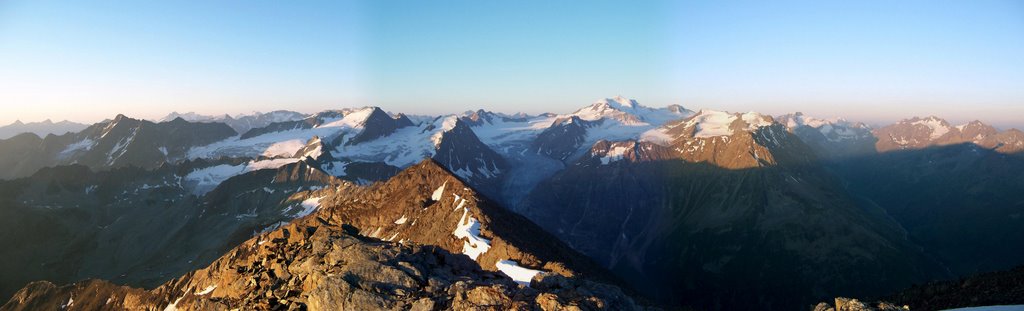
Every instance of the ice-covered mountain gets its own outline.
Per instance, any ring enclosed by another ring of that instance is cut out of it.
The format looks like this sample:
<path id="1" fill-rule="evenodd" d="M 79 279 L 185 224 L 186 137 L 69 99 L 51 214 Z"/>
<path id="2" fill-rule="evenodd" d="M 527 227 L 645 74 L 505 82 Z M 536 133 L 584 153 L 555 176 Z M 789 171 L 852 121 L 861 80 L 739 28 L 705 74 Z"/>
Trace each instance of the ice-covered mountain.
<path id="1" fill-rule="evenodd" d="M 838 142 L 865 139 L 871 135 L 871 128 L 862 123 L 848 121 L 842 118 L 834 118 L 824 119 L 807 116 L 800 112 L 781 116 L 775 118 L 790 130 L 795 132 L 802 128 L 810 128 L 818 131 L 827 140 L 833 142 Z"/>
<path id="2" fill-rule="evenodd" d="M 636 100 L 630 99 L 621 96 L 617 96 L 597 101 L 589 106 L 577 110 L 571 114 L 580 118 L 580 119 L 592 121 L 600 119 L 609 119 L 614 120 L 623 125 L 659 125 L 671 120 L 677 119 L 693 112 L 688 110 L 677 105 L 673 105 L 660 109 L 651 108 L 640 105 Z"/>
<path id="3" fill-rule="evenodd" d="M 41 138 L 32 133 L 19 135 L 6 140 L 0 140 L 0 165 L 6 168 L 0 178 L 11 178 L 31 175 L 41 168 L 58 165 L 81 164 L 94 169 L 103 169 L 130 166 L 152 169 L 164 163 L 183 160 L 187 152 L 194 146 L 205 145 L 237 134 L 232 129 L 223 124 L 215 123 L 192 123 L 179 118 L 171 121 L 158 123 L 130 118 L 119 114 L 115 119 L 95 124 L 77 133 L 68 133 L 60 136 L 52 135 Z"/>
<path id="4" fill-rule="evenodd" d="M 869 126 L 858 122 L 851 122 L 841 118 L 832 118 L 824 119 L 808 116 L 798 112 L 777 117 L 778 121 L 786 126 L 788 130 L 796 135 L 815 150 L 819 155 L 827 159 L 832 159 L 864 155 L 874 153 L 877 140 Z"/>
<path id="5" fill-rule="evenodd" d="M 302 120 L 308 115 L 292 111 L 282 110 L 278 110 L 266 113 L 254 112 L 250 114 L 240 114 L 233 117 L 225 114 L 221 116 L 203 115 L 192 112 L 182 113 L 172 112 L 157 122 L 164 122 L 171 121 L 177 118 L 181 118 L 189 122 L 218 123 L 224 123 L 239 133 L 244 133 L 254 128 L 264 127 L 272 123 Z"/>
<path id="6" fill-rule="evenodd" d="M 544 144 L 559 145 L 564 149 L 563 142 L 576 149 L 565 150 L 579 156 L 594 143 L 600 140 L 618 140 L 636 138 L 642 133 L 670 121 L 693 115 L 693 112 L 676 105 L 663 108 L 651 108 L 640 105 L 637 101 L 619 96 L 612 98 L 603 99 L 569 114 L 545 114 L 533 117 L 520 117 L 484 118 L 489 121 L 471 123 L 475 132 L 480 136 L 482 141 L 507 156 L 532 148 L 534 152 L 545 152 Z M 542 135 L 546 143 L 532 144 L 531 141 Z M 576 128 L 567 131 L 566 127 Z"/>
<path id="7" fill-rule="evenodd" d="M 641 106 L 636 101 L 616 97 L 602 100 L 566 115 L 507 115 L 480 110 L 457 115 L 411 118 L 402 114 L 389 114 L 376 107 L 321 112 L 302 120 L 274 123 L 210 145 L 193 148 L 189 153 L 189 158 L 238 157 L 242 158 L 275 157 L 292 157 L 315 136 L 322 141 L 325 153 L 330 160 L 321 161 L 325 170 L 340 177 L 355 181 L 378 180 L 389 176 L 347 176 L 351 167 L 373 166 L 384 172 L 392 172 L 413 164 L 424 158 L 432 158 L 465 179 L 474 179 L 473 183 L 489 195 L 503 195 L 503 178 L 511 178 L 527 187 L 538 182 L 536 166 L 563 166 L 572 158 L 582 156 L 590 146 L 600 140 L 639 138 L 640 134 L 667 122 L 693 113 L 678 106 L 657 109 Z M 587 125 L 585 129 L 569 133 L 561 132 L 561 128 L 568 125 L 564 120 L 575 120 Z M 558 150 L 554 153 L 546 145 L 555 146 Z"/>
<path id="8" fill-rule="evenodd" d="M 731 113 L 722 111 L 702 110 L 690 117 L 671 122 L 645 132 L 636 141 L 635 148 L 629 149 L 613 148 L 606 152 L 592 150 L 588 156 L 599 159 L 602 166 L 621 160 L 644 161 L 683 159 L 689 162 L 703 162 L 730 169 L 752 168 L 776 164 L 775 151 L 795 143 L 798 139 L 786 135 L 784 128 L 771 117 L 753 112 L 743 113 Z M 648 156 L 639 156 L 637 152 L 646 152 Z"/>
<path id="9" fill-rule="evenodd" d="M 954 126 L 943 119 L 933 116 L 923 118 L 914 118 L 902 120 L 895 124 L 880 128 L 874 131 L 874 135 L 879 138 L 876 146 L 877 150 L 881 152 L 896 150 L 905 150 L 920 149 L 935 146 L 969 143 L 1006 153 L 1016 153 L 1024 150 L 1024 132 L 1014 129 L 999 131 L 993 127 L 978 121 L 973 121 L 965 124 Z"/>
<path id="10" fill-rule="evenodd" d="M 77 132 L 85 129 L 88 125 L 73 122 L 65 120 L 58 122 L 53 122 L 48 119 L 41 122 L 22 123 L 20 120 L 5 126 L 0 126 L 0 139 L 7 139 L 23 133 L 32 133 L 40 137 L 45 137 L 50 134 L 59 135 L 71 132 Z"/>

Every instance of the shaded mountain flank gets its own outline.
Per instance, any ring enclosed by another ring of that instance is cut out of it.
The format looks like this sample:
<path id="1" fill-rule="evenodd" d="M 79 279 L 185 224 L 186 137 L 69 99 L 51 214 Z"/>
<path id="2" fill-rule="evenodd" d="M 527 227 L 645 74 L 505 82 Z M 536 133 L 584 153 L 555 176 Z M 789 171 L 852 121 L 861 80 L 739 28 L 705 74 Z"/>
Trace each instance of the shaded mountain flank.
<path id="1" fill-rule="evenodd" d="M 827 172 L 807 145 L 769 117 L 756 115 L 709 115 L 703 112 L 665 127 L 661 144 L 634 141 L 597 143 L 586 156 L 537 187 L 520 210 L 528 217 L 621 276 L 642 291 L 670 304 L 690 304 L 702 309 L 788 310 L 840 294 L 882 294 L 919 281 L 944 276 L 939 265 L 908 239 L 899 224 L 881 212 L 861 209 L 835 176 Z M 700 126 L 702 117 L 717 117 L 726 127 L 714 129 Z M 768 125 L 754 129 L 750 124 L 760 122 Z"/>

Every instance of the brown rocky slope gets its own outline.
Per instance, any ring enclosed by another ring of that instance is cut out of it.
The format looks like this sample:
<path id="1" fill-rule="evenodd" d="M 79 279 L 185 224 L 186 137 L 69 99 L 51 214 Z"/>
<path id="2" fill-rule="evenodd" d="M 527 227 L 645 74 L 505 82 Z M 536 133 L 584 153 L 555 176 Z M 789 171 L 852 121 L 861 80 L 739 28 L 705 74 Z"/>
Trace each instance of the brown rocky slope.
<path id="1" fill-rule="evenodd" d="M 313 192 L 305 202 L 319 201 L 321 207 L 315 213 L 249 239 L 205 268 L 187 274 L 151 290 L 136 289 L 93 280 L 60 287 L 47 282 L 32 283 L 21 290 L 0 310 L 66 309 L 73 310 L 213 310 L 246 309 L 292 310 L 473 309 L 539 309 L 543 310 L 602 309 L 628 310 L 643 309 L 617 287 L 591 281 L 605 272 L 522 218 L 509 213 L 476 194 L 433 161 L 426 161 L 401 173 L 390 181 L 363 188 L 348 184 Z M 508 261 L 520 269 L 540 271 L 524 285 L 506 276 L 522 270 L 508 270 Z M 456 237 L 453 233 L 475 221 L 467 236 Z M 470 248 L 484 251 L 474 257 L 460 254 Z M 406 221 L 395 221 L 399 215 Z M 506 269 L 498 268 L 503 261 Z"/>

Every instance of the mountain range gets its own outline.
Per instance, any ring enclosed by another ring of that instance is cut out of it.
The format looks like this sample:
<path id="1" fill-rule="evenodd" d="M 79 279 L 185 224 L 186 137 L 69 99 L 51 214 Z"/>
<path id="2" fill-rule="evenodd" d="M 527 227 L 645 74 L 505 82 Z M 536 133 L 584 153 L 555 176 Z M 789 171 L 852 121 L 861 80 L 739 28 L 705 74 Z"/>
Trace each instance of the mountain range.
<path id="1" fill-rule="evenodd" d="M 11 124 L 4 126 L 0 126 L 0 139 L 7 139 L 22 133 L 32 133 L 37 136 L 44 137 L 51 134 L 58 135 L 70 132 L 77 132 L 84 129 L 89 125 L 72 122 L 66 120 L 58 122 L 53 122 L 48 119 L 41 122 L 24 123 L 19 120 Z"/>
<path id="2" fill-rule="evenodd" d="M 42 137 L 31 133 L 0 140 L 0 209 L 0 249 L 14 261 L 1 267 L 0 296 L 13 297 L 1 310 L 59 307 L 96 310 L 111 303 L 129 309 L 263 309 L 267 308 L 356 309 L 592 308 L 635 309 L 654 307 L 711 310 L 791 310 L 840 296 L 880 297 L 915 284 L 1007 269 L 1024 263 L 1024 217 L 1024 134 L 1015 129 L 1000 131 L 979 121 L 956 126 L 936 117 L 912 118 L 878 128 L 840 119 L 820 119 L 797 113 L 779 116 L 669 107 L 651 108 L 624 97 L 602 99 L 567 114 L 513 115 L 481 110 L 443 116 L 412 116 L 371 107 L 330 110 L 308 115 L 284 111 L 236 117 L 212 117 L 174 113 L 157 122 L 119 116 L 72 133 Z"/>
<path id="3" fill-rule="evenodd" d="M 249 114 L 240 114 L 233 117 L 229 115 L 215 116 L 198 114 L 194 112 L 181 113 L 173 112 L 154 122 L 165 122 L 174 120 L 180 118 L 190 122 L 215 123 L 224 123 L 233 129 L 238 133 L 244 133 L 252 129 L 265 127 L 273 123 L 301 120 L 308 115 L 292 111 L 281 110 L 265 113 L 256 112 Z"/>

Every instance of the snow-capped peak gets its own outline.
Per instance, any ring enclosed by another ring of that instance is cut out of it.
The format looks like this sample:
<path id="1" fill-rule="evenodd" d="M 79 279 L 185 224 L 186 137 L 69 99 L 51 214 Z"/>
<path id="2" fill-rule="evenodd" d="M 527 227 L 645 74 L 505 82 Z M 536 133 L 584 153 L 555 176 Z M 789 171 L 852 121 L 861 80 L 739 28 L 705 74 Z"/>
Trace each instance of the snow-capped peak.
<path id="1" fill-rule="evenodd" d="M 632 125 L 646 123 L 638 116 L 632 113 L 637 109 L 638 105 L 632 100 L 627 100 L 621 98 L 617 99 L 608 99 L 600 100 L 588 106 L 582 108 L 571 114 L 584 120 L 591 121 L 607 118 L 613 119 L 625 124 Z"/>
<path id="2" fill-rule="evenodd" d="M 379 110 L 379 107 L 365 107 L 344 113 L 344 115 L 341 119 L 327 122 L 317 127 L 330 127 L 353 128 L 358 129 L 363 127 L 366 121 L 375 110 Z"/>
<path id="3" fill-rule="evenodd" d="M 599 100 L 592 104 L 578 110 L 571 114 L 578 117 L 583 120 L 592 121 L 603 119 L 612 119 L 623 125 L 649 125 L 658 126 L 666 122 L 686 117 L 692 114 L 692 111 L 688 110 L 677 105 L 670 106 L 665 108 L 650 108 L 639 104 L 636 100 L 630 99 L 620 96 Z"/>
<path id="4" fill-rule="evenodd" d="M 623 110 L 633 110 L 637 108 L 646 107 L 640 106 L 636 100 L 626 98 L 620 95 L 611 98 L 607 98 L 603 100 L 596 102 L 598 103 L 602 103 L 610 106 L 616 109 Z"/>
<path id="5" fill-rule="evenodd" d="M 930 116 L 922 119 L 918 118 L 907 120 L 900 123 L 904 123 L 908 122 L 913 125 L 918 126 L 925 126 L 929 128 L 930 132 L 930 139 L 934 140 L 941 137 L 950 131 L 951 127 L 948 122 L 943 119 L 939 118 L 935 116 Z"/>
<path id="6" fill-rule="evenodd" d="M 452 115 L 444 118 L 442 121 L 439 131 L 435 132 L 430 138 L 433 145 L 436 149 L 440 144 L 443 137 L 444 133 L 454 129 L 459 121 L 459 117 Z"/>
<path id="7" fill-rule="evenodd" d="M 758 129 L 758 128 L 771 125 L 774 121 L 771 117 L 754 112 L 741 113 L 731 113 L 723 111 L 709 110 L 702 110 L 684 122 L 685 126 L 693 128 L 693 136 L 702 138 L 720 136 L 732 136 L 735 130 L 753 131 Z"/>
<path id="8" fill-rule="evenodd" d="M 830 141 L 836 142 L 869 138 L 871 135 L 870 130 L 872 129 L 863 123 L 848 121 L 842 118 L 817 118 L 805 115 L 799 111 L 795 113 L 779 116 L 775 119 L 780 123 L 784 125 L 791 133 L 801 127 L 807 127 L 815 129 L 823 135 Z"/>
<path id="9" fill-rule="evenodd" d="M 842 118 L 817 118 L 805 115 L 799 111 L 793 114 L 780 116 L 778 118 L 779 122 L 786 126 L 788 129 L 792 130 L 802 126 L 808 126 L 814 128 L 820 128 L 826 125 L 841 125 L 846 126 L 863 127 L 859 124 L 853 124 Z"/>

